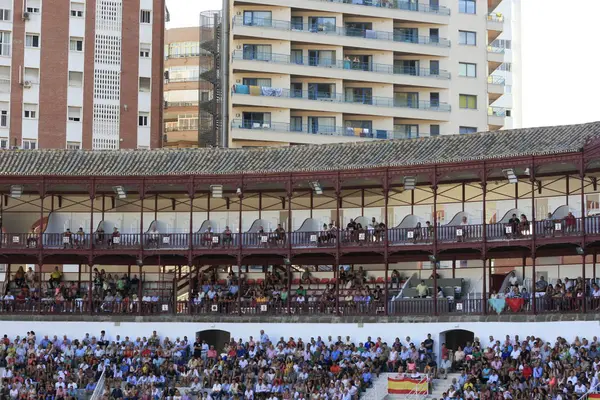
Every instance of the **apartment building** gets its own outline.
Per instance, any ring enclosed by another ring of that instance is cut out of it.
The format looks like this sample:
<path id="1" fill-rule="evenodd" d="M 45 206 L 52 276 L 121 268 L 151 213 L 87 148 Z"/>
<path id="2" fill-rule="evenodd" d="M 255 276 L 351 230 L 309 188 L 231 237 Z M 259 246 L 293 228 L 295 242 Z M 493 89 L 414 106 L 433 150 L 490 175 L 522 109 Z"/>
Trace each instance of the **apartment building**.
<path id="1" fill-rule="evenodd" d="M 426 4 L 406 0 L 231 0 L 229 10 L 231 23 L 230 50 L 229 144 L 233 147 L 320 143 L 457 134 L 503 129 L 511 115 L 511 105 L 505 101 L 500 108 L 496 104 L 506 93 L 506 78 L 496 73 L 505 62 L 505 49 L 492 46 L 504 32 L 506 19 L 498 8 L 503 0 L 431 0 Z"/>
<path id="2" fill-rule="evenodd" d="M 196 146 L 198 141 L 198 131 L 200 86 L 204 87 L 206 92 L 207 83 L 200 81 L 200 66 L 199 27 L 168 28 L 165 33 L 165 61 L 164 84 L 164 124 L 163 147 L 187 147 Z"/>
<path id="3" fill-rule="evenodd" d="M 159 148 L 162 128 L 162 89 L 164 26 L 167 13 L 164 0 L 0 0 L 0 148 L 139 149 Z"/>

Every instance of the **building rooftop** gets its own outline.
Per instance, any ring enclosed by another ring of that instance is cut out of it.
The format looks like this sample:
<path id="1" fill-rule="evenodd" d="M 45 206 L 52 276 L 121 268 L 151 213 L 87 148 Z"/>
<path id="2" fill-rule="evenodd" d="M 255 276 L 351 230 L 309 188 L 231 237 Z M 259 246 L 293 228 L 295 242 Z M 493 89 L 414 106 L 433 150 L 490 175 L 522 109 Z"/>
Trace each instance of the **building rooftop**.
<path id="1" fill-rule="evenodd" d="M 0 153 L 0 176 L 151 176 L 282 173 L 364 169 L 475 161 L 518 157 L 577 152 L 581 151 L 588 140 L 600 138 L 600 121 L 583 124 L 519 129 L 463 135 L 452 135 L 413 139 L 387 140 L 337 144 L 241 149 L 181 149 L 92 151 L 86 150 L 5 150 Z"/>

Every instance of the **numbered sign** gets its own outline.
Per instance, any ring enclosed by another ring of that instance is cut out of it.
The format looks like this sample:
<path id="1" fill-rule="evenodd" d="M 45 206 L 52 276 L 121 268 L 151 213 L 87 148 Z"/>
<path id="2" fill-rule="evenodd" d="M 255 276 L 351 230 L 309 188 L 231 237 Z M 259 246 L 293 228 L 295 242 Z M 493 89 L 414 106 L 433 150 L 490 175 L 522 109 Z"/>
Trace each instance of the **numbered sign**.
<path id="1" fill-rule="evenodd" d="M 70 242 L 70 238 L 66 236 L 64 236 L 63 239 L 63 244 L 69 244 Z"/>
<path id="2" fill-rule="evenodd" d="M 505 228 L 505 232 L 506 234 L 510 234 L 514 233 L 512 231 L 512 226 L 506 226 Z"/>
<path id="3" fill-rule="evenodd" d="M 268 241 L 268 236 L 264 235 L 262 235 L 261 238 L 261 243 L 267 243 Z"/>
<path id="4" fill-rule="evenodd" d="M 408 231 L 407 234 L 407 238 L 409 239 L 413 239 L 414 237 L 414 232 L 412 231 Z"/>
<path id="5" fill-rule="evenodd" d="M 364 233 L 359 233 L 358 238 L 360 241 L 364 241 L 366 237 L 365 233 L 363 232 Z"/>
<path id="6" fill-rule="evenodd" d="M 261 304 L 260 307 L 260 311 L 262 312 L 266 312 L 267 310 L 267 305 L 265 304 Z"/>
<path id="7" fill-rule="evenodd" d="M 219 237 L 217 236 L 213 236 L 212 239 L 212 243 L 214 244 L 218 244 L 219 242 Z"/>
<path id="8" fill-rule="evenodd" d="M 12 242 L 15 244 L 19 244 L 20 242 L 20 237 L 18 236 L 13 236 L 12 238 Z"/>
<path id="9" fill-rule="evenodd" d="M 557 231 L 561 231 L 562 229 L 562 224 L 560 223 L 555 223 L 554 225 L 554 229 Z"/>
<path id="10" fill-rule="evenodd" d="M 310 237 L 310 241 L 312 242 L 316 242 L 317 240 L 317 235 L 315 234 L 311 234 Z"/>
<path id="11" fill-rule="evenodd" d="M 456 310 L 459 311 L 463 311 L 463 303 L 456 303 Z"/>
<path id="12" fill-rule="evenodd" d="M 218 310 L 218 305 L 214 304 L 212 305 L 211 306 L 211 311 L 213 312 L 217 312 Z"/>
<path id="13" fill-rule="evenodd" d="M 462 237 L 463 235 L 463 229 L 458 229 L 456 230 L 456 234 L 458 237 Z"/>
<path id="14" fill-rule="evenodd" d="M 115 244 L 120 244 L 120 237 L 113 237 L 112 239 L 112 243 Z"/>
<path id="15" fill-rule="evenodd" d="M 170 244 L 170 237 L 168 236 L 166 236 L 162 238 L 162 243 L 165 244 Z"/>
<path id="16" fill-rule="evenodd" d="M 162 307 L 162 311 L 165 312 L 169 311 L 169 306 L 167 304 L 163 304 Z"/>

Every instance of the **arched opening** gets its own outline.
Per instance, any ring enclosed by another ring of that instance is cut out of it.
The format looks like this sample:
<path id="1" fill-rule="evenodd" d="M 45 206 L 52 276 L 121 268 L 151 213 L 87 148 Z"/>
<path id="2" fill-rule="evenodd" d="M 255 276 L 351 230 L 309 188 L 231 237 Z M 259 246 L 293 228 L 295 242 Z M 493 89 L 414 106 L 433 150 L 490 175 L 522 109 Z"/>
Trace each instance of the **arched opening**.
<path id="1" fill-rule="evenodd" d="M 223 348 L 225 343 L 229 342 L 231 338 L 230 332 L 216 329 L 207 330 L 196 332 L 196 337 L 201 341 L 205 341 L 209 346 L 213 346 L 219 353 Z"/>
<path id="2" fill-rule="evenodd" d="M 441 354 L 441 346 L 445 343 L 447 348 L 453 352 L 457 350 L 460 345 L 463 349 L 468 342 L 472 344 L 475 336 L 474 332 L 467 330 L 459 329 L 455 329 L 440 333 L 440 350 L 439 354 Z"/>

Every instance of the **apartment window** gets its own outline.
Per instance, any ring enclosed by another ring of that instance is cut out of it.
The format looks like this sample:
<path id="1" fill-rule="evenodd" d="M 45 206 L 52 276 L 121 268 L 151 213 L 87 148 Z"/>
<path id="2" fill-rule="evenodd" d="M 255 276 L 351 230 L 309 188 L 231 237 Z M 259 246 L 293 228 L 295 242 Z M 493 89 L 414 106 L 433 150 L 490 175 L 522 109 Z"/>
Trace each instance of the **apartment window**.
<path id="1" fill-rule="evenodd" d="M 79 142 L 67 142 L 67 149 L 70 150 L 77 150 L 81 149 L 81 143 Z"/>
<path id="2" fill-rule="evenodd" d="M 459 99 L 459 107 L 463 109 L 477 109 L 477 96 L 473 95 L 460 94 Z"/>
<path id="3" fill-rule="evenodd" d="M 475 77 L 477 76 L 476 71 L 476 64 L 472 63 L 461 63 L 463 62 L 459 63 L 459 76 L 466 77 Z"/>
<path id="4" fill-rule="evenodd" d="M 500 71 L 512 72 L 512 63 L 508 62 L 506 62 L 502 64 L 498 67 L 499 72 Z"/>
<path id="5" fill-rule="evenodd" d="M 73 37 L 71 37 L 70 40 L 70 51 L 78 52 L 82 52 L 83 50 L 83 38 Z"/>
<path id="6" fill-rule="evenodd" d="M 26 68 L 28 67 L 24 68 L 24 80 L 25 82 L 29 82 L 29 84 L 39 84 L 39 69 L 37 68 Z"/>
<path id="7" fill-rule="evenodd" d="M 41 0 L 27 0 L 26 3 L 26 9 L 25 11 L 29 13 L 33 13 L 40 14 Z"/>
<path id="8" fill-rule="evenodd" d="M 69 71 L 69 86 L 74 87 L 82 87 L 83 79 L 83 74 L 82 72 L 74 71 Z"/>
<path id="9" fill-rule="evenodd" d="M 1 139 L 0 140 L 0 149 L 8 149 L 8 145 L 9 141 L 7 138 L 3 138 Z"/>
<path id="10" fill-rule="evenodd" d="M 7 102 L 3 102 L 1 103 L 0 104 L 0 127 L 3 128 L 7 128 L 8 126 L 8 115 L 9 103 Z"/>
<path id="11" fill-rule="evenodd" d="M 11 42 L 11 32 L 4 31 L 0 31 L 0 56 L 10 56 Z"/>
<path id="12" fill-rule="evenodd" d="M 81 111 L 82 111 L 81 107 L 73 107 L 69 106 L 68 109 L 68 120 L 71 122 L 81 122 Z"/>
<path id="13" fill-rule="evenodd" d="M 37 147 L 37 140 L 33 139 L 23 139 L 22 144 L 22 148 L 28 150 L 35 150 Z"/>
<path id="14" fill-rule="evenodd" d="M 36 119 L 37 117 L 37 104 L 24 104 L 23 106 L 24 114 L 24 118 L 27 119 Z"/>
<path id="15" fill-rule="evenodd" d="M 243 78 L 243 85 L 251 86 L 270 87 L 271 87 L 271 78 Z"/>
<path id="16" fill-rule="evenodd" d="M 139 91 L 142 92 L 150 92 L 151 88 L 151 79 L 147 77 L 140 77 L 139 80 Z"/>
<path id="17" fill-rule="evenodd" d="M 466 134 L 475 133 L 477 132 L 477 128 L 476 127 L 460 126 L 459 129 L 459 133 L 462 134 Z"/>
<path id="18" fill-rule="evenodd" d="M 291 19 L 291 28 L 294 30 L 303 30 L 303 17 L 301 16 L 292 16 Z"/>
<path id="19" fill-rule="evenodd" d="M 512 46 L 512 41 L 509 39 L 495 39 L 490 45 L 490 46 L 500 48 L 506 49 L 510 50 Z"/>
<path id="20" fill-rule="evenodd" d="M 302 122 L 302 117 L 296 116 L 291 116 L 290 119 L 290 131 L 295 132 L 301 132 L 303 131 Z"/>
<path id="21" fill-rule="evenodd" d="M 10 92 L 10 88 L 11 76 L 10 77 L 11 70 L 9 66 L 0 66 L 0 92 L 3 93 L 8 93 Z"/>
<path id="22" fill-rule="evenodd" d="M 71 7 L 70 14 L 71 12 L 71 17 L 75 17 L 80 18 L 84 16 L 84 13 L 85 3 L 71 2 Z"/>
<path id="23" fill-rule="evenodd" d="M 142 127 L 146 127 L 149 126 L 149 113 L 145 112 L 140 112 L 138 118 L 138 126 Z"/>
<path id="24" fill-rule="evenodd" d="M 141 43 L 140 46 L 140 57 L 143 58 L 150 58 L 151 50 L 151 45 L 146 43 Z"/>
<path id="25" fill-rule="evenodd" d="M 201 91 L 200 94 L 200 101 L 203 102 L 209 101 L 209 92 L 207 91 Z"/>
<path id="26" fill-rule="evenodd" d="M 151 22 L 151 11 L 149 10 L 141 10 L 140 15 L 140 23 L 150 24 Z"/>
<path id="27" fill-rule="evenodd" d="M 476 14 L 476 0 L 459 0 L 459 11 L 460 13 L 471 14 Z"/>
<path id="28" fill-rule="evenodd" d="M 271 60 L 272 49 L 272 45 L 263 45 L 243 44 L 243 58 L 246 60 L 252 60 L 267 61 Z"/>
<path id="29" fill-rule="evenodd" d="M 476 44 L 476 32 L 470 31 L 459 31 L 459 44 L 464 45 L 468 45 L 475 46 Z"/>
<path id="30" fill-rule="evenodd" d="M 315 32 L 336 32 L 336 17 L 309 17 L 308 21 L 310 31 Z"/>
<path id="31" fill-rule="evenodd" d="M 430 136 L 439 136 L 440 134 L 440 125 L 435 124 L 431 124 L 430 127 Z"/>
<path id="32" fill-rule="evenodd" d="M 0 21 L 10 21 L 12 20 L 11 15 L 11 10 L 9 9 L 0 9 Z"/>
<path id="33" fill-rule="evenodd" d="M 39 48 L 40 45 L 39 36 L 38 34 L 34 34 L 28 33 L 25 37 L 25 46 L 29 48 Z"/>
<path id="34" fill-rule="evenodd" d="M 413 124 L 394 124 L 394 130 L 393 134 L 395 139 L 415 138 L 419 137 L 419 125 Z"/>
<path id="35" fill-rule="evenodd" d="M 271 26 L 272 20 L 272 15 L 271 11 L 244 11 L 243 20 L 244 25 L 257 26 Z"/>

